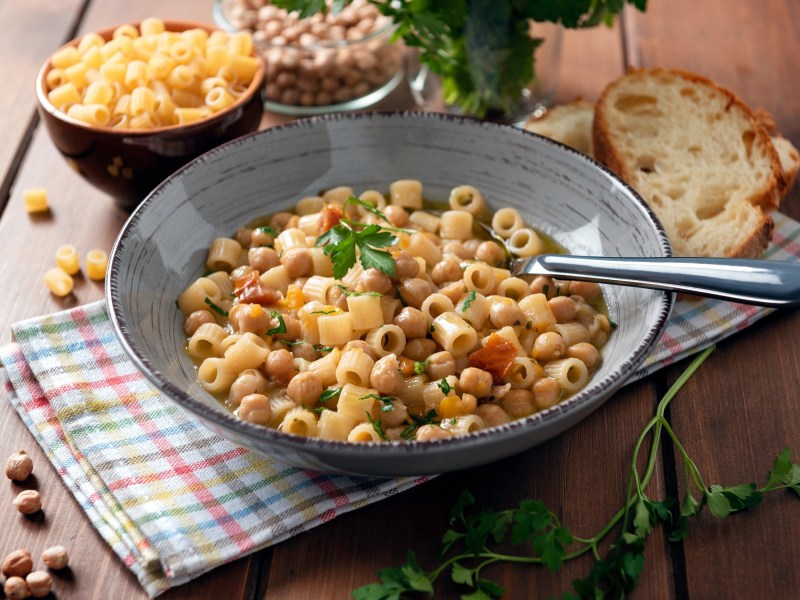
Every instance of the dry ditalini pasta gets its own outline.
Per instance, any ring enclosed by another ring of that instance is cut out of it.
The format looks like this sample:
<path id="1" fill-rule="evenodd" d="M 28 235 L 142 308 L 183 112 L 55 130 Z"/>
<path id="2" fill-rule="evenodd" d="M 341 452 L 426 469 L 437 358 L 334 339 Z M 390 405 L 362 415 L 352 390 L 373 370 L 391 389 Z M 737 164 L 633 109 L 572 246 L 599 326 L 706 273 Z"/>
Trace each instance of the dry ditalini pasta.
<path id="1" fill-rule="evenodd" d="M 118 27 L 108 42 L 96 33 L 85 34 L 76 46 L 66 46 L 52 55 L 46 81 L 49 101 L 59 110 L 74 118 L 92 125 L 117 128 L 144 129 L 188 123 L 202 119 L 231 106 L 248 87 L 259 67 L 260 60 L 252 55 L 253 43 L 249 32 L 226 33 L 218 30 L 209 34 L 205 29 L 191 29 L 180 32 L 167 31 L 164 22 L 157 18 L 147 18 L 139 26 L 125 25 Z"/>
<path id="2" fill-rule="evenodd" d="M 206 264 L 209 273 L 193 281 L 176 301 L 183 315 L 189 355 L 196 361 L 198 381 L 240 418 L 291 434 L 354 442 L 424 440 L 460 435 L 518 419 L 550 407 L 582 388 L 600 361 L 600 351 L 611 331 L 598 284 L 537 278 L 529 283 L 511 275 L 506 266 L 510 255 L 524 256 L 554 248 L 523 221 L 514 209 L 506 208 L 494 214 L 495 238 L 473 226 L 488 213 L 482 194 L 470 185 L 453 189 L 449 210 L 437 215 L 424 209 L 421 181 L 402 180 L 391 183 L 388 196 L 370 189 L 355 197 L 350 187 L 333 188 L 319 197 L 300 198 L 294 212 L 281 212 L 239 229 L 233 237 L 212 240 Z"/>

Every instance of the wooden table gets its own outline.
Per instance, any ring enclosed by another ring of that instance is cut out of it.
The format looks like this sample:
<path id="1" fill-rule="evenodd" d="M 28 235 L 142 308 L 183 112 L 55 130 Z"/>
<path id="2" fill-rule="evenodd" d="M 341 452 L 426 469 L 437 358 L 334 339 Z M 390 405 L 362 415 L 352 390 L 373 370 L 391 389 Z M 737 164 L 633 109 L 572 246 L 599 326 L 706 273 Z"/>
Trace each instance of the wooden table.
<path id="1" fill-rule="evenodd" d="M 684 362 L 627 387 L 585 421 L 547 444 L 499 463 L 438 478 L 415 489 L 344 516 L 274 547 L 234 562 L 166 594 L 165 598 L 293 599 L 346 598 L 350 589 L 374 581 L 376 568 L 402 563 L 407 549 L 415 549 L 421 562 L 429 565 L 447 522 L 450 505 L 464 487 L 473 490 L 485 507 L 510 507 L 523 498 L 540 498 L 580 535 L 592 535 L 623 502 L 629 459 L 636 436 L 653 413 L 656 402 L 683 369 Z M 83 182 L 61 159 L 35 117 L 33 83 L 36 70 L 51 51 L 75 34 L 149 16 L 211 20 L 211 0 L 102 0 L 0 0 L 0 242 L 3 251 L 0 276 L 8 291 L 0 297 L 0 343 L 9 342 L 11 322 L 102 298 L 102 285 L 79 279 L 73 296 L 61 301 L 47 292 L 41 281 L 58 245 L 71 242 L 83 252 L 94 247 L 109 249 L 126 216 L 112 201 Z M 632 66 L 676 66 L 698 71 L 737 91 L 748 103 L 770 109 L 782 133 L 800 147 L 800 4 L 793 0 L 651 0 L 647 15 L 627 12 L 618 27 L 567 34 L 559 98 L 596 98 L 605 84 Z M 772 316 L 721 344 L 672 405 L 669 415 L 676 431 L 710 483 L 762 482 L 774 457 L 785 445 L 800 451 L 800 314 L 789 310 Z M 669 544 L 660 529 L 650 540 L 636 598 L 800 598 L 800 503 L 788 493 L 768 497 L 759 509 L 721 521 L 705 514 L 692 525 L 690 536 L 684 543 Z M 22 519 L 9 505 L 19 487 L 5 482 L 0 491 L 0 553 L 27 546 L 37 555 L 48 545 L 59 541 L 72 549 L 72 576 L 56 580 L 58 599 L 145 598 L 137 582 L 97 534 L 0 391 L 0 458 L 25 447 L 36 463 L 36 486 L 47 496 L 45 519 Z M 570 589 L 572 579 L 588 574 L 589 559 L 572 562 L 557 575 L 540 568 L 503 567 L 491 573 L 508 591 L 506 598 L 548 598 Z M 651 492 L 654 497 L 679 493 L 677 461 L 670 446 L 658 463 Z M 22 190 L 42 185 L 50 190 L 52 214 L 44 218 L 30 218 L 23 209 Z M 781 210 L 800 219 L 798 191 L 794 189 Z M 436 597 L 458 597 L 444 586 Z M 277 121 L 267 115 L 265 127 Z"/>

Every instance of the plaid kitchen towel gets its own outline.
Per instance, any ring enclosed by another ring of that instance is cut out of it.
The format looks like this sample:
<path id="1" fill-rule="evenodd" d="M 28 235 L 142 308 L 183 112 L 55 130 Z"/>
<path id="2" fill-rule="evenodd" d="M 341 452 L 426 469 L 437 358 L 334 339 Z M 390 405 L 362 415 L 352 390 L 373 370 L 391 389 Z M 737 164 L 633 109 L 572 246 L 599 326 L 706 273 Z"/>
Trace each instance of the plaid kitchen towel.
<path id="1" fill-rule="evenodd" d="M 197 420 L 163 397 L 135 370 L 117 341 L 102 301 L 86 306 L 18 323 L 12 327 L 16 342 L 0 348 L 0 361 L 10 400 L 96 528 L 153 597 L 226 562 L 278 542 L 356 508 L 381 499 L 427 480 L 423 477 L 390 480 L 326 474 L 286 466 L 238 447 L 199 425 Z M 721 301 L 680 299 L 665 333 L 637 374 L 639 378 L 702 349 L 748 326 L 769 311 Z M 800 224 L 777 213 L 775 233 L 767 257 L 778 260 L 797 260 L 800 255 Z"/>

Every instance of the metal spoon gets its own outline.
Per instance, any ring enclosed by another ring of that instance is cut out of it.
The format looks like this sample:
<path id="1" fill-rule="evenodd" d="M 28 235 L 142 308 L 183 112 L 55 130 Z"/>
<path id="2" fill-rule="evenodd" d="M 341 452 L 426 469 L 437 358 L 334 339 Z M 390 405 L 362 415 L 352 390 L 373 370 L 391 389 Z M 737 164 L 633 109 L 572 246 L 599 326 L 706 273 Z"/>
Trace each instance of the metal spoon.
<path id="1" fill-rule="evenodd" d="M 511 261 L 510 270 L 514 276 L 547 276 L 672 291 L 768 307 L 792 307 L 800 304 L 800 263 L 751 259 L 699 258 L 650 258 L 604 257 L 545 254 Z"/>

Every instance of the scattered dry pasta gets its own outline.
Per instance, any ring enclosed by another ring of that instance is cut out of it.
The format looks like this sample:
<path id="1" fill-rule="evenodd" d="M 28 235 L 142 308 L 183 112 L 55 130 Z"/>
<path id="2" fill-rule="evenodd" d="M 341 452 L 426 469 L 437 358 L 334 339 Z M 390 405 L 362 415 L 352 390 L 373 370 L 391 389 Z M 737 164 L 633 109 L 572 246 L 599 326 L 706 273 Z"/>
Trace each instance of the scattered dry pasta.
<path id="1" fill-rule="evenodd" d="M 56 267 L 48 270 L 44 276 L 44 282 L 48 289 L 55 295 L 59 297 L 64 297 L 68 295 L 72 292 L 74 285 L 73 278 L 63 270 L 60 268 Z"/>
<path id="2" fill-rule="evenodd" d="M 537 278 L 530 282 L 509 275 L 508 258 L 558 248 L 525 224 L 515 208 L 505 208 L 494 214 L 495 238 L 474 225 L 489 212 L 479 190 L 467 185 L 453 189 L 449 210 L 439 215 L 424 209 L 422 182 L 402 179 L 391 183 L 388 196 L 370 189 L 356 199 L 350 187 L 334 188 L 317 197 L 299 198 L 294 212 L 280 212 L 240 228 L 233 237 L 211 240 L 206 266 L 210 272 L 190 283 L 177 300 L 188 336 L 187 351 L 198 367 L 198 382 L 241 418 L 292 434 L 355 442 L 432 440 L 470 433 L 544 410 L 583 388 L 601 360 L 600 350 L 611 333 L 599 285 Z"/>
<path id="3" fill-rule="evenodd" d="M 85 34 L 75 46 L 64 47 L 50 57 L 51 67 L 45 78 L 48 99 L 55 108 L 78 120 L 95 126 L 125 129 L 146 129 L 190 123 L 210 116 L 231 106 L 249 86 L 260 66 L 260 60 L 252 54 L 252 38 L 248 32 L 227 33 L 220 31 L 210 33 L 203 29 L 191 29 L 180 32 L 167 31 L 162 19 L 147 18 L 138 27 L 124 24 L 115 30 L 110 40 L 105 40 L 96 33 Z"/>
<path id="4" fill-rule="evenodd" d="M 86 256 L 86 273 L 89 278 L 96 281 L 101 281 L 105 279 L 108 262 L 108 256 L 105 251 L 98 249 L 91 249 Z"/>
<path id="5" fill-rule="evenodd" d="M 23 199 L 25 208 L 28 213 L 35 213 L 44 212 L 49 210 L 47 190 L 44 188 L 31 188 L 23 191 Z"/>

